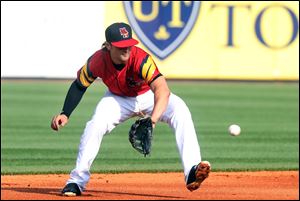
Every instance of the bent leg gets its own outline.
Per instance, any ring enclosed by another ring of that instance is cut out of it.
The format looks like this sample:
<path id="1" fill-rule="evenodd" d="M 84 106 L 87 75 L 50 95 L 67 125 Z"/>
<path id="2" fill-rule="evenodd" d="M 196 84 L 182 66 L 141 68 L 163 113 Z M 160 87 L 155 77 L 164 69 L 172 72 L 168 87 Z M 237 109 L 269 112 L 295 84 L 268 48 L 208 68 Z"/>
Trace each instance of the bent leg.
<path id="1" fill-rule="evenodd" d="M 179 151 L 183 167 L 185 178 L 189 173 L 189 172 L 193 166 L 198 164 L 201 160 L 200 146 L 199 146 L 191 114 L 187 106 L 182 99 L 175 95 L 171 93 L 168 106 L 165 112 L 161 117 L 161 121 L 168 123 L 175 133 L 176 140 L 178 151 Z"/>
<path id="2" fill-rule="evenodd" d="M 79 186 L 82 192 L 85 188 L 86 184 L 90 178 L 90 173 L 89 171 L 92 164 L 97 155 L 101 145 L 102 139 L 105 134 L 110 132 L 120 123 L 126 120 L 132 116 L 133 104 L 130 104 L 131 102 L 122 97 L 116 96 L 109 92 L 108 91 L 98 104 L 91 120 L 87 123 L 83 133 L 81 137 L 77 159 L 75 168 L 70 174 L 70 178 L 66 183 L 77 183 Z"/>

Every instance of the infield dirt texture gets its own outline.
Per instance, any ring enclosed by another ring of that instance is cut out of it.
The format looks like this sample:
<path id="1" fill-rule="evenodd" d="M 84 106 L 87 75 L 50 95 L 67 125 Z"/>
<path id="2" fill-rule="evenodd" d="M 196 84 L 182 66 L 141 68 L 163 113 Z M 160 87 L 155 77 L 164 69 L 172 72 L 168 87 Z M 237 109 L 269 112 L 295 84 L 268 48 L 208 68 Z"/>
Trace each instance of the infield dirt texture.
<path id="1" fill-rule="evenodd" d="M 298 171 L 274 172 L 269 172 L 263 171 L 261 172 L 212 172 L 209 177 L 202 183 L 201 188 L 193 192 L 189 192 L 185 187 L 183 180 L 183 175 L 180 173 L 138 173 L 116 174 L 94 174 L 87 186 L 89 188 L 80 197 L 72 198 L 60 196 L 61 189 L 64 185 L 68 175 L 29 175 L 1 176 L 1 200 L 63 200 L 67 199 L 96 200 L 189 200 L 195 199 L 200 200 L 299 200 L 299 176 Z"/>

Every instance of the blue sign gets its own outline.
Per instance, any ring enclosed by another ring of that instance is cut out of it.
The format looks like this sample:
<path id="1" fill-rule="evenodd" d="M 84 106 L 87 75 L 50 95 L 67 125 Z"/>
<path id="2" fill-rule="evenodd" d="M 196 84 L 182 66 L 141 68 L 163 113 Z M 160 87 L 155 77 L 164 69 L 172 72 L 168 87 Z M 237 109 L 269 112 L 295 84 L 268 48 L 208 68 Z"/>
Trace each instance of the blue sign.
<path id="1" fill-rule="evenodd" d="M 200 1 L 124 1 L 124 7 L 128 20 L 137 36 L 144 45 L 155 55 L 162 60 L 164 59 L 177 49 L 187 37 L 192 29 L 197 19 L 200 7 Z"/>

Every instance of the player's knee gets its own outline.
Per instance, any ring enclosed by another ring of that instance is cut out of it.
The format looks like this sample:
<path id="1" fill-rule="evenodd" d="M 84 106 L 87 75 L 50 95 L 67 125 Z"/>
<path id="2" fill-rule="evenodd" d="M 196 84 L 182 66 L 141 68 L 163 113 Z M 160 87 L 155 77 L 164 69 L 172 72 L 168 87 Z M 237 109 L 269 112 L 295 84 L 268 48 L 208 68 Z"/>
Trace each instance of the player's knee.
<path id="1" fill-rule="evenodd" d="M 99 135 L 104 135 L 109 132 L 110 132 L 111 129 L 109 129 L 109 123 L 108 125 L 107 121 L 104 121 L 96 120 L 93 119 L 91 120 L 86 123 L 86 127 L 85 129 L 87 133 L 97 133 Z"/>
<path id="2" fill-rule="evenodd" d="M 174 109 L 173 114 L 178 118 L 184 118 L 182 119 L 189 118 L 191 115 L 190 111 L 189 109 L 185 102 L 181 99 L 178 99 L 176 102 L 176 104 L 174 108 L 172 109 Z"/>

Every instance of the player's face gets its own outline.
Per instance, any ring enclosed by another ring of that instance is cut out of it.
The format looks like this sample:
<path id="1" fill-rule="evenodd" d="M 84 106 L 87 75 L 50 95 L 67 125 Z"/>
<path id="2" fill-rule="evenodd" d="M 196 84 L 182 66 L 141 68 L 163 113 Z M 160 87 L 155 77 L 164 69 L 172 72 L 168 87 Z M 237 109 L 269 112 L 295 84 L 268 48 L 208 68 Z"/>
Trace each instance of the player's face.
<path id="1" fill-rule="evenodd" d="M 119 48 L 114 46 L 110 45 L 110 51 L 111 57 L 114 63 L 117 64 L 126 64 L 130 57 L 130 55 L 132 47 Z"/>

